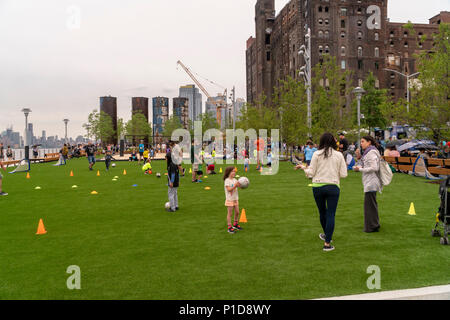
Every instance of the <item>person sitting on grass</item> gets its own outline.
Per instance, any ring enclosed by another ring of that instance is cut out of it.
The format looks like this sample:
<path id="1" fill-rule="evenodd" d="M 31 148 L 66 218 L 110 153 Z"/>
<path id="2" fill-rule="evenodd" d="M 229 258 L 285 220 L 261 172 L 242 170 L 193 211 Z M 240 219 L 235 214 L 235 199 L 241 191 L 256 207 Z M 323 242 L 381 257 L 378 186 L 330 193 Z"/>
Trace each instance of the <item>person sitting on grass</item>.
<path id="1" fill-rule="evenodd" d="M 225 200 L 225 205 L 227 208 L 227 224 L 228 228 L 227 231 L 232 234 L 236 232 L 236 230 L 242 230 L 242 227 L 238 224 L 239 218 L 239 197 L 237 188 L 241 186 L 238 181 L 235 177 L 236 175 L 236 171 L 234 167 L 228 167 L 225 169 L 224 180 L 224 185 L 226 201 Z M 233 214 L 234 210 L 234 224 L 231 223 L 231 218 Z"/>
<path id="2" fill-rule="evenodd" d="M 129 157 L 129 161 L 138 161 L 138 160 L 136 152 L 136 148 L 133 146 L 131 150 L 131 156 Z"/>
<path id="3" fill-rule="evenodd" d="M 0 196 L 6 196 L 9 194 L 5 192 L 3 192 L 2 187 L 2 181 L 3 177 L 0 171 Z M 6 173 L 6 167 L 4 166 L 2 161 L 0 161 L 0 165 L 1 169 L 3 169 Z"/>

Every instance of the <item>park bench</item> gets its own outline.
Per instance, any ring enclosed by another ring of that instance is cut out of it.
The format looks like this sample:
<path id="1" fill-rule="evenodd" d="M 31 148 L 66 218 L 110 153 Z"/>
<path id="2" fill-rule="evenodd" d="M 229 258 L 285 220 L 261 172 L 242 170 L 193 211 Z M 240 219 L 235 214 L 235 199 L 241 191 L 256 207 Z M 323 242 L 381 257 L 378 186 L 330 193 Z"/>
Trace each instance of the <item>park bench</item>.
<path id="1" fill-rule="evenodd" d="M 2 161 L 2 162 L 5 167 L 9 167 L 11 165 L 15 166 L 19 164 L 22 161 L 18 160 L 10 160 L 6 161 Z"/>
<path id="2" fill-rule="evenodd" d="M 44 155 L 44 162 L 48 162 L 55 161 L 59 160 L 60 154 L 58 153 L 49 153 Z"/>
<path id="3" fill-rule="evenodd" d="M 427 161 L 427 168 L 430 173 L 434 175 L 450 175 L 450 159 L 444 159 L 428 158 Z M 385 161 L 392 165 L 397 171 L 404 172 L 408 172 L 413 170 L 413 166 L 417 159 L 417 157 L 383 157 Z"/>
<path id="4" fill-rule="evenodd" d="M 397 160 L 398 166 L 398 170 L 402 172 L 408 172 L 413 170 L 413 165 L 412 158 L 408 157 L 398 157 Z"/>
<path id="5" fill-rule="evenodd" d="M 431 158 L 427 160 L 427 168 L 430 173 L 436 175 L 450 175 L 450 162 L 449 160 L 439 159 L 433 159 Z M 449 168 L 446 168 L 447 164 L 449 165 Z"/>

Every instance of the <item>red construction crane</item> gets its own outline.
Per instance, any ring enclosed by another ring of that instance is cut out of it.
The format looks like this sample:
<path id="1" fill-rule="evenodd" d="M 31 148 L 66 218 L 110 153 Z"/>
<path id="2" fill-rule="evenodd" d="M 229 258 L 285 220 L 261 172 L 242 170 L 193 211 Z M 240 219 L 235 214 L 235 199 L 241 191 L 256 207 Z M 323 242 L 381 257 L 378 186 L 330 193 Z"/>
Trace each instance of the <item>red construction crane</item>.
<path id="1" fill-rule="evenodd" d="M 227 89 L 209 80 L 208 81 L 215 85 L 219 86 L 225 89 L 223 96 L 222 95 L 223 99 L 220 99 L 216 100 L 212 97 L 211 96 L 201 83 L 197 80 L 192 71 L 187 67 L 179 60 L 176 65 L 180 65 L 200 89 L 207 97 L 207 99 L 208 103 L 216 105 L 216 113 L 217 121 L 220 127 L 221 127 L 222 123 L 221 111 L 227 107 L 226 101 L 227 93 Z"/>

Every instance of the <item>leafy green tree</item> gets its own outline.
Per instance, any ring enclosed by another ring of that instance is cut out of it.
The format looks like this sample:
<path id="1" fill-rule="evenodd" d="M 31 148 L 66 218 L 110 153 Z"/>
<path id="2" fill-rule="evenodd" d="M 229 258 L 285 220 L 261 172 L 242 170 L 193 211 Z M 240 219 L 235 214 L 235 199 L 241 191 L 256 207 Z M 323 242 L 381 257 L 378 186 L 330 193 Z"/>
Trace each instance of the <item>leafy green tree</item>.
<path id="1" fill-rule="evenodd" d="M 202 113 L 199 117 L 199 120 L 202 121 L 202 128 L 203 132 L 204 132 L 210 129 L 220 129 L 220 127 L 217 121 L 217 119 L 207 112 L 206 113 Z"/>
<path id="2" fill-rule="evenodd" d="M 286 80 L 279 80 L 279 86 L 274 88 L 274 94 L 272 99 L 274 110 L 279 112 L 278 115 L 279 126 L 273 121 L 274 128 L 279 127 L 280 129 L 280 137 L 290 148 L 296 145 L 304 144 L 308 137 L 307 115 L 306 92 L 304 82 L 299 82 L 289 76 L 288 76 Z"/>
<path id="3" fill-rule="evenodd" d="M 352 126 L 351 115 L 349 112 L 347 97 L 351 94 L 352 87 L 347 84 L 350 83 L 351 73 L 347 70 L 343 71 L 336 61 L 336 58 L 329 55 L 323 55 L 323 63 L 319 63 L 313 68 L 312 89 L 312 136 L 316 142 L 324 132 L 336 133 L 342 130 L 349 130 Z"/>
<path id="4" fill-rule="evenodd" d="M 382 111 L 386 109 L 386 106 L 390 106 L 388 98 L 386 89 L 376 89 L 375 84 L 376 79 L 371 71 L 363 84 L 363 88 L 365 92 L 361 99 L 361 112 L 364 116 L 364 119 L 362 119 L 362 123 L 365 127 L 369 129 L 369 133 L 373 128 L 379 127 L 384 129 L 388 123 Z M 357 113 L 355 107 L 355 115 Z"/>
<path id="5" fill-rule="evenodd" d="M 125 128 L 126 134 L 133 137 L 133 143 L 137 139 L 147 139 L 151 144 L 152 138 L 152 129 L 145 116 L 142 112 L 138 111 L 138 112 L 133 113 L 132 118 L 126 123 Z"/>
<path id="6" fill-rule="evenodd" d="M 419 130 L 419 137 L 427 137 L 433 139 L 437 142 L 450 137 L 450 128 L 448 124 L 450 120 L 450 24 L 441 24 L 439 32 L 434 39 L 434 47 L 431 52 L 427 51 L 420 54 L 417 59 L 418 69 L 420 73 L 417 84 L 412 88 L 412 97 L 410 105 L 410 113 L 411 125 L 418 129 L 426 127 L 432 131 Z"/>
<path id="7" fill-rule="evenodd" d="M 163 135 L 164 136 L 169 137 L 171 136 L 173 131 L 177 129 L 183 128 L 183 127 L 179 118 L 179 117 L 173 115 L 172 114 L 164 124 Z"/>
<path id="8" fill-rule="evenodd" d="M 124 118 L 118 118 L 117 123 L 117 135 L 120 140 L 120 138 L 124 133 L 125 135 L 125 123 L 123 119 Z"/>
<path id="9" fill-rule="evenodd" d="M 94 109 L 88 116 L 88 121 L 82 125 L 83 127 L 86 131 L 86 138 L 89 139 L 93 138 L 97 141 L 99 137 L 100 133 L 99 132 L 99 127 L 100 115 L 97 109 Z"/>
<path id="10" fill-rule="evenodd" d="M 116 133 L 113 126 L 113 121 L 111 116 L 110 116 L 106 113 L 102 111 L 101 111 L 99 115 L 98 126 L 98 136 L 103 143 L 116 142 Z"/>

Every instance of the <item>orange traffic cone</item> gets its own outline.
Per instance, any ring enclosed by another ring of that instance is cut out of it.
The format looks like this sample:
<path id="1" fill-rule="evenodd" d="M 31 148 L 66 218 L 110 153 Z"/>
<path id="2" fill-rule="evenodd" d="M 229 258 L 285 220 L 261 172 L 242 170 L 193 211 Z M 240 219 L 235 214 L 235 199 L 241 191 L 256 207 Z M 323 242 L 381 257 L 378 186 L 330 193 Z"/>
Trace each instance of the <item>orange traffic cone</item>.
<path id="1" fill-rule="evenodd" d="M 38 226 L 37 232 L 36 235 L 40 235 L 45 234 L 48 232 L 45 229 L 44 224 L 42 219 L 40 219 Z"/>
<path id="2" fill-rule="evenodd" d="M 247 221 L 245 209 L 244 210 L 243 208 L 241 213 L 239 222 L 243 223 L 247 223 L 249 221 Z"/>
<path id="3" fill-rule="evenodd" d="M 97 172 L 97 176 L 100 176 L 100 171 L 98 170 Z"/>
<path id="4" fill-rule="evenodd" d="M 74 175 L 72 170 L 71 169 L 70 176 L 71 177 L 75 176 Z"/>
<path id="5" fill-rule="evenodd" d="M 235 167 L 235 172 L 239 171 L 238 170 L 236 166 Z"/>
<path id="6" fill-rule="evenodd" d="M 29 172 L 27 172 L 27 174 L 26 178 L 29 179 L 31 178 Z"/>
<path id="7" fill-rule="evenodd" d="M 123 175 L 126 175 L 127 173 L 125 169 L 124 168 Z"/>
<path id="8" fill-rule="evenodd" d="M 248 170 L 247 166 L 246 168 L 245 166 L 245 172 L 249 171 Z"/>

